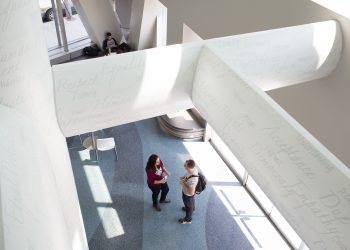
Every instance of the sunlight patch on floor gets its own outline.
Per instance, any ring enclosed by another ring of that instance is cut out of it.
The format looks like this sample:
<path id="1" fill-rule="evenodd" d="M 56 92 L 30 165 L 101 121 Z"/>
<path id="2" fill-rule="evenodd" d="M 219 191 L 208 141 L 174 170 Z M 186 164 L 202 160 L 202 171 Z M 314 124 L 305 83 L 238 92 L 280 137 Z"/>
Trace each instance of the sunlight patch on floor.
<path id="1" fill-rule="evenodd" d="M 243 233 L 255 249 L 277 249 L 290 249 L 289 247 L 264 214 L 244 188 L 240 184 L 237 179 L 218 155 L 209 142 L 183 142 L 185 147 L 207 179 L 225 207 Z"/>
<path id="2" fill-rule="evenodd" d="M 81 150 L 77 153 L 79 153 L 79 155 L 81 162 L 82 162 L 86 160 L 89 161 L 93 159 L 91 159 L 90 150 L 86 149 L 82 150 Z"/>
<path id="3" fill-rule="evenodd" d="M 108 207 L 98 207 L 97 209 L 107 238 L 111 238 L 119 236 L 125 234 L 124 229 L 122 225 L 119 217 L 116 210 L 114 208 Z"/>
<path id="4" fill-rule="evenodd" d="M 225 207 L 232 217 L 232 218 L 255 249 L 290 249 L 288 246 L 260 209 L 251 198 L 242 186 L 213 186 L 213 190 L 215 191 Z"/>
<path id="5" fill-rule="evenodd" d="M 107 186 L 105 180 L 101 171 L 100 166 L 96 165 L 85 165 L 83 166 L 86 176 L 87 180 L 89 184 L 90 189 L 95 202 L 98 203 L 112 203 L 112 200 Z"/>

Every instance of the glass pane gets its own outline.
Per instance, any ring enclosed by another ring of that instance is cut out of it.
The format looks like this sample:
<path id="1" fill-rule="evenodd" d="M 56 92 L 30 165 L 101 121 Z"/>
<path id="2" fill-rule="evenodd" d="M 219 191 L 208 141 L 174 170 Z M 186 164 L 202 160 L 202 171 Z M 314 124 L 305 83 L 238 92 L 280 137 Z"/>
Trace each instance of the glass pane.
<path id="1" fill-rule="evenodd" d="M 246 185 L 247 188 L 254 197 L 258 202 L 266 213 L 269 214 L 271 211 L 273 207 L 273 205 L 269 198 L 268 198 L 262 190 L 257 184 L 251 176 L 248 176 L 247 180 Z"/>
<path id="2" fill-rule="evenodd" d="M 280 213 L 275 207 L 274 207 L 270 215 L 271 220 L 272 220 L 282 233 L 287 239 L 293 247 L 295 249 L 299 249 L 300 246 L 302 242 L 301 238 L 300 238 L 294 230 Z M 305 245 L 303 249 L 308 249 Z"/>
<path id="3" fill-rule="evenodd" d="M 54 12 L 52 7 L 51 0 L 39 0 L 39 4 L 41 12 L 41 16 L 43 23 L 44 36 L 46 41 L 47 49 L 50 50 L 54 49 L 59 47 L 59 44 L 57 35 L 56 28 L 58 29 L 54 21 Z"/>
<path id="4" fill-rule="evenodd" d="M 71 1 L 72 0 L 66 0 L 62 1 L 64 20 L 66 32 L 67 40 L 68 44 L 70 44 L 88 38 L 88 35 L 76 9 Z"/>
<path id="5" fill-rule="evenodd" d="M 76 9 L 70 0 L 61 0 L 62 7 L 62 11 L 65 31 L 66 31 L 67 43 L 71 44 L 82 40 L 88 38 L 88 35 L 83 24 L 82 23 L 76 10 Z M 39 0 L 39 3 L 41 11 L 41 15 L 43 22 L 44 30 L 44 34 L 46 41 L 47 47 L 49 51 L 62 47 L 62 41 L 61 43 L 61 47 L 59 42 L 60 37 L 59 30 L 59 25 L 55 18 L 54 10 L 52 7 L 52 0 Z"/>
<path id="6" fill-rule="evenodd" d="M 217 150 L 221 156 L 230 168 L 232 168 L 235 173 L 240 180 L 243 183 L 243 179 L 246 172 L 245 168 L 242 165 L 227 146 L 217 134 L 214 130 L 212 130 L 211 135 L 211 142 Z"/>
<path id="7" fill-rule="evenodd" d="M 303 245 L 304 243 L 303 248 L 300 249 L 302 250 L 310 250 L 310 249 L 304 242 Z"/>

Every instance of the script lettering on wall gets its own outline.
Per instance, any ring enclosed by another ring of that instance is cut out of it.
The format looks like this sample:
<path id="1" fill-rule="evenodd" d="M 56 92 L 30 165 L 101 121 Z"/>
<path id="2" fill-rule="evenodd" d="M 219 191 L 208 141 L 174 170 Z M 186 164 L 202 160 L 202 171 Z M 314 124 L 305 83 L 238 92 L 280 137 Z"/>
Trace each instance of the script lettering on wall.
<path id="1" fill-rule="evenodd" d="M 344 249 L 350 245 L 349 233 L 350 229 L 350 171 L 266 94 L 254 84 L 243 80 L 239 75 L 208 48 L 204 48 L 198 63 L 193 90 L 193 101 L 195 106 L 247 169 L 249 173 L 263 189 L 271 200 L 299 234 L 311 249 Z"/>
<path id="2" fill-rule="evenodd" d="M 191 100 L 192 81 L 201 47 L 197 44 L 177 45 L 165 47 L 154 50 L 139 51 L 118 55 L 53 66 L 57 114 L 61 129 L 66 136 L 87 132 L 169 113 L 194 107 Z"/>

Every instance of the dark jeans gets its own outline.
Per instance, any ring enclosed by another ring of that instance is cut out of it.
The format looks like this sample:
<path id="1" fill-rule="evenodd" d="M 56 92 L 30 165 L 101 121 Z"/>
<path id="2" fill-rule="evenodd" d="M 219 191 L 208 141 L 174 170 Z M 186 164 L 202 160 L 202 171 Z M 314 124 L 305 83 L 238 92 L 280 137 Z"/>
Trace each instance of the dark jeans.
<path id="1" fill-rule="evenodd" d="M 183 193 L 182 194 L 182 198 L 185 206 L 186 214 L 185 218 L 183 218 L 187 221 L 192 221 L 192 216 L 193 212 L 195 209 L 195 195 L 191 196 L 188 196 Z"/>
<path id="2" fill-rule="evenodd" d="M 160 192 L 161 191 L 162 191 L 161 194 L 160 201 L 164 201 L 166 198 L 168 191 L 169 193 L 169 188 L 167 183 L 164 183 L 164 184 L 152 186 L 150 185 L 148 185 L 149 187 L 152 191 L 152 198 L 153 204 L 157 204 L 158 202 L 158 196 Z"/>

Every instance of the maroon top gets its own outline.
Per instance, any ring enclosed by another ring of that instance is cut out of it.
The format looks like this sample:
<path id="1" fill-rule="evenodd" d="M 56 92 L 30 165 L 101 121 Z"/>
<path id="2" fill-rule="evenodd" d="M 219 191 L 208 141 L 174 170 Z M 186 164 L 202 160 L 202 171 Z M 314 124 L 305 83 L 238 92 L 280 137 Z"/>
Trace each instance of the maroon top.
<path id="1" fill-rule="evenodd" d="M 146 170 L 147 176 L 147 181 L 148 185 L 155 186 L 161 185 L 161 183 L 159 184 L 154 184 L 154 181 L 158 180 L 162 180 L 163 178 L 163 172 L 165 172 L 165 168 L 162 161 L 160 159 L 160 168 L 154 167 L 155 168 L 147 171 Z"/>

